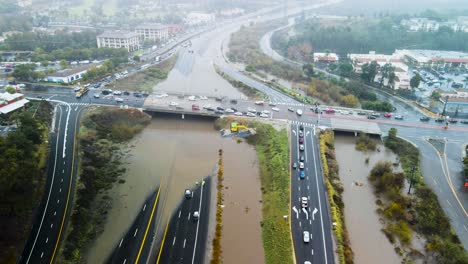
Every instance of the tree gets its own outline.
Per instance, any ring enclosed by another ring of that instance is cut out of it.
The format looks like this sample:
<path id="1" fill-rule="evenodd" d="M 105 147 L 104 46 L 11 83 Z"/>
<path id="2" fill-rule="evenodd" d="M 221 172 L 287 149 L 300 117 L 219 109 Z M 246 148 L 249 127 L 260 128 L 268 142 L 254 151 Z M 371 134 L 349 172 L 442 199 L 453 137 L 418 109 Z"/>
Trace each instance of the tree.
<path id="1" fill-rule="evenodd" d="M 139 62 L 140 62 L 140 56 L 136 55 L 133 57 L 133 59 L 134 61 Z"/>
<path id="2" fill-rule="evenodd" d="M 372 83 L 375 78 L 376 75 L 378 70 L 378 66 L 377 62 L 374 61 L 370 63 L 364 63 L 366 64 L 362 65 L 362 70 L 361 77 L 364 81 L 368 83 Z"/>
<path id="3" fill-rule="evenodd" d="M 16 66 L 14 71 L 12 75 L 14 78 L 23 81 L 32 81 L 36 79 L 36 75 L 34 74 L 34 70 L 35 70 L 37 66 L 34 64 L 23 64 Z"/>
<path id="4" fill-rule="evenodd" d="M 343 96 L 341 99 L 341 104 L 346 107 L 354 108 L 358 106 L 358 98 L 355 96 L 350 94 L 350 95 Z"/>
<path id="5" fill-rule="evenodd" d="M 452 81 L 453 83 L 453 79 L 451 78 L 447 78 L 446 83 L 447 81 L 447 85 L 446 87 L 447 89 Z"/>
<path id="6" fill-rule="evenodd" d="M 420 83 L 422 79 L 420 75 L 418 74 L 417 74 L 413 76 L 410 81 L 410 87 L 414 89 L 415 88 L 419 87 Z"/>
<path id="7" fill-rule="evenodd" d="M 314 66 L 312 64 L 308 63 L 309 64 L 304 64 L 303 67 L 303 71 L 310 80 L 313 77 L 314 73 Z"/>
<path id="8" fill-rule="evenodd" d="M 12 86 L 7 86 L 5 90 L 7 92 L 11 94 L 12 94 L 16 93 L 16 89 Z"/>
<path id="9" fill-rule="evenodd" d="M 397 129 L 395 128 L 390 128 L 389 133 L 388 131 L 388 135 L 389 139 L 393 139 L 392 140 L 396 139 L 397 135 Z"/>
<path id="10" fill-rule="evenodd" d="M 391 86 L 394 81 L 395 77 L 395 73 L 394 72 L 395 68 L 393 67 L 391 63 L 387 63 L 383 65 L 380 70 L 381 74 L 380 83 L 380 87 L 382 87 L 384 82 L 385 77 L 388 81 L 387 85 Z"/>
<path id="11" fill-rule="evenodd" d="M 440 92 L 436 90 L 434 90 L 431 95 L 431 97 L 432 99 L 437 101 L 440 100 L 441 96 Z"/>
<path id="12" fill-rule="evenodd" d="M 59 66 L 63 69 L 67 68 L 68 66 L 68 62 L 67 61 L 62 59 L 59 64 L 61 65 Z"/>
<path id="13" fill-rule="evenodd" d="M 339 73 L 341 76 L 350 77 L 354 69 L 352 64 L 351 63 L 343 62 L 345 63 L 340 63 L 338 67 Z"/>

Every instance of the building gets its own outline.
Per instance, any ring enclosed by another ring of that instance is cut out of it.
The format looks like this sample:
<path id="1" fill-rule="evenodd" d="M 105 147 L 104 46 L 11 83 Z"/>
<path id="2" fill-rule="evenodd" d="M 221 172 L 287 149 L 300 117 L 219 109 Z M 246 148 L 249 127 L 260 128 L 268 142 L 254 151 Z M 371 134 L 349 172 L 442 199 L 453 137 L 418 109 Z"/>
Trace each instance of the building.
<path id="1" fill-rule="evenodd" d="M 75 81 L 80 80 L 87 71 L 92 67 L 98 67 L 101 65 L 91 64 L 86 64 L 84 65 L 56 72 L 47 76 L 47 81 L 49 82 L 62 83 L 71 83 Z"/>
<path id="2" fill-rule="evenodd" d="M 441 94 L 441 98 L 447 98 L 445 97 L 454 98 L 468 98 L 468 89 L 461 88 L 459 89 L 454 89 L 450 91 L 446 91 L 439 89 L 436 90 Z"/>
<path id="3" fill-rule="evenodd" d="M 209 13 L 204 13 L 190 12 L 190 14 L 189 12 L 184 20 L 185 23 L 189 25 L 198 25 L 212 23 L 215 21 L 215 14 Z"/>
<path id="4" fill-rule="evenodd" d="M 183 31 L 184 29 L 182 24 L 171 24 L 167 25 L 168 27 L 168 32 L 170 36 L 174 36 Z"/>
<path id="5" fill-rule="evenodd" d="M 4 93 L 0 93 L 0 114 L 8 114 L 18 109 L 23 108 L 28 102 L 29 104 L 29 100 L 25 99 L 23 94 L 19 93 L 9 94 L 11 93 L 5 92 Z"/>
<path id="6" fill-rule="evenodd" d="M 410 31 L 416 32 L 417 31 L 423 31 L 427 32 L 432 31 L 439 31 L 442 27 L 446 27 L 456 32 L 459 31 L 468 32 L 468 22 L 467 17 L 460 16 L 455 20 L 449 20 L 445 22 L 440 22 L 432 20 L 425 18 L 412 18 L 408 20 L 402 20 L 400 24 L 406 28 Z"/>
<path id="7" fill-rule="evenodd" d="M 141 39 L 145 40 L 150 39 L 148 40 L 159 41 L 166 41 L 169 35 L 169 27 L 164 25 L 158 24 L 143 24 L 145 25 L 136 26 L 135 31 Z"/>
<path id="8" fill-rule="evenodd" d="M 461 67 L 468 68 L 468 53 L 452 51 L 423 50 L 395 50 L 403 58 L 406 63 L 412 64 L 418 66 L 435 66 L 444 67 L 448 66 L 453 67 Z"/>
<path id="9" fill-rule="evenodd" d="M 219 12 L 219 15 L 225 17 L 230 17 L 243 15 L 245 12 L 245 10 L 240 8 L 236 8 L 238 7 L 234 8 L 224 9 Z"/>
<path id="10" fill-rule="evenodd" d="M 98 48 L 106 47 L 107 48 L 125 48 L 128 52 L 134 51 L 139 49 L 140 45 L 139 38 L 138 34 L 134 32 L 124 31 L 109 31 L 97 36 L 97 44 Z"/>
<path id="11" fill-rule="evenodd" d="M 337 62 L 339 59 L 338 55 L 335 53 L 315 53 L 317 52 L 313 53 L 314 58 L 314 62 L 327 62 L 325 63 Z"/>

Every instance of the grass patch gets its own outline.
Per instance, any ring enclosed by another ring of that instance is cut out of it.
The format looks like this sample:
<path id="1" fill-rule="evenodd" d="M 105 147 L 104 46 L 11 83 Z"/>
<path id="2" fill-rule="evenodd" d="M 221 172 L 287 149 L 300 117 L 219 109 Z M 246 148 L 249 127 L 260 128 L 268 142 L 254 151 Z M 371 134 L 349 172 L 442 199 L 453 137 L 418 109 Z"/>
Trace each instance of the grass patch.
<path id="1" fill-rule="evenodd" d="M 320 134 L 320 151 L 325 179 L 330 206 L 331 213 L 334 224 L 334 232 L 337 243 L 337 252 L 339 259 L 339 263 L 354 263 L 353 259 L 354 255 L 350 244 L 349 237 L 346 227 L 344 216 L 344 204 L 342 198 L 343 187 L 339 178 L 339 168 L 336 160 L 334 148 L 334 135 L 333 131 L 327 130 Z"/>
<path id="2" fill-rule="evenodd" d="M 229 82 L 232 86 L 236 88 L 242 93 L 252 100 L 266 99 L 268 97 L 263 93 L 261 92 L 256 89 L 251 87 L 240 81 L 238 81 L 232 78 L 220 70 L 219 67 L 215 66 L 215 71 L 224 79 Z"/>
<path id="3" fill-rule="evenodd" d="M 156 85 L 166 79 L 169 73 L 174 66 L 178 56 L 174 56 L 169 59 L 158 64 L 147 68 L 147 69 L 140 71 L 124 78 L 120 79 L 115 82 L 115 86 L 114 90 L 129 91 L 141 91 L 152 92 L 155 85 Z"/>
<path id="4" fill-rule="evenodd" d="M 147 115 L 135 109 L 121 109 L 109 107 L 103 107 L 91 112 L 84 116 L 80 125 L 85 127 L 78 136 L 80 153 L 79 172 L 80 177 L 77 186 L 76 197 L 69 225 L 69 233 L 65 239 L 63 253 L 60 261 L 67 263 L 81 263 L 84 249 L 102 232 L 102 225 L 106 217 L 107 210 L 104 203 L 96 203 L 96 198 L 104 191 L 112 188 L 113 184 L 118 181 L 122 183 L 121 177 L 126 170 L 122 166 L 122 160 L 125 155 L 125 143 L 142 130 L 149 123 L 151 118 Z"/>
<path id="5" fill-rule="evenodd" d="M 468 255 L 450 225 L 450 221 L 445 215 L 434 192 L 424 182 L 420 174 L 420 157 L 418 149 L 409 142 L 397 137 L 397 130 L 393 127 L 384 141 L 385 145 L 399 156 L 404 173 L 394 172 L 391 162 L 377 163 L 371 172 L 369 178 L 381 203 L 378 210 L 385 218 L 386 225 L 384 232 L 392 243 L 396 242 L 394 237 L 398 238 L 401 245 L 401 250 L 408 252 L 407 257 L 411 259 L 411 247 L 412 233 L 416 232 L 425 238 L 427 255 L 434 259 L 436 263 L 468 263 Z M 414 195 L 407 196 L 402 193 L 405 179 L 411 176 L 411 167 L 415 167 L 413 180 L 414 184 Z"/>
<path id="6" fill-rule="evenodd" d="M 222 230 L 223 199 L 222 191 L 223 187 L 223 161 L 222 157 L 223 153 L 221 149 L 219 151 L 218 169 L 217 178 L 217 201 L 216 222 L 215 235 L 212 242 L 213 248 L 212 260 L 209 262 L 213 264 L 221 263 L 221 258 L 222 250 L 221 246 Z"/>

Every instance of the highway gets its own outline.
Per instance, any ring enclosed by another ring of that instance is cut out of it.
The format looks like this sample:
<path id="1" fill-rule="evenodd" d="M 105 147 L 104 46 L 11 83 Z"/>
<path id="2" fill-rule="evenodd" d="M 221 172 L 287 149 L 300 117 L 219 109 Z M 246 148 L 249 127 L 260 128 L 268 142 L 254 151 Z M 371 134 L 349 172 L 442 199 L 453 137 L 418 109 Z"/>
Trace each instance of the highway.
<path id="1" fill-rule="evenodd" d="M 296 263 L 303 263 L 306 261 L 313 263 L 334 263 L 334 250 L 332 244 L 332 237 L 329 212 L 324 181 L 324 177 L 322 171 L 317 139 L 315 132 L 314 125 L 310 126 L 305 126 L 302 131 L 299 125 L 291 125 L 291 132 L 290 142 L 291 150 L 291 162 L 297 164 L 297 169 L 292 168 L 291 177 L 291 227 Z M 299 144 L 300 133 L 302 134 L 304 150 L 299 150 Z M 304 231 L 309 232 L 310 242 L 304 242 Z M 300 169 L 300 157 L 303 157 L 304 169 Z M 308 205 L 304 208 L 302 199 L 306 199 Z M 302 170 L 305 176 L 301 179 L 300 174 Z"/>
<path id="2" fill-rule="evenodd" d="M 53 263 L 58 251 L 60 241 L 63 237 L 65 224 L 70 212 L 74 186 L 76 181 L 76 171 L 77 167 L 75 151 L 76 143 L 76 137 L 78 130 L 78 121 L 82 112 L 83 108 L 73 109 L 69 105 L 60 103 L 56 107 L 51 130 L 50 145 L 50 156 L 47 173 L 47 183 L 44 197 L 42 201 L 28 239 L 18 263 Z"/>
<path id="3" fill-rule="evenodd" d="M 155 220 L 159 206 L 160 188 L 158 187 L 155 191 L 150 194 L 143 205 L 140 212 L 137 216 L 126 234 L 117 244 L 112 254 L 106 263 L 146 263 L 151 244 L 151 239 L 155 236 L 154 230 L 156 219 Z"/>
<path id="4" fill-rule="evenodd" d="M 181 264 L 185 263 L 198 264 L 204 263 L 205 251 L 207 240 L 209 211 L 211 199 L 210 195 L 211 181 L 211 177 L 206 177 L 201 183 L 192 189 L 192 196 L 189 198 L 184 197 L 179 207 L 176 208 L 170 220 L 166 225 L 156 263 L 159 264 L 169 264 L 176 263 Z M 199 211 L 199 218 L 197 221 L 194 217 L 194 211 Z"/>

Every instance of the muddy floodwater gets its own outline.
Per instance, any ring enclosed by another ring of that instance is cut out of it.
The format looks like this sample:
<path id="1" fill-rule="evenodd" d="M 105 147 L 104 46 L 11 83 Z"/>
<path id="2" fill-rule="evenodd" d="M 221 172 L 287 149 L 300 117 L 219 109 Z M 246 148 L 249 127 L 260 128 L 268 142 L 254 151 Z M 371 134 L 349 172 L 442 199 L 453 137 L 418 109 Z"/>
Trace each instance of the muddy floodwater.
<path id="1" fill-rule="evenodd" d="M 401 259 L 395 251 L 393 246 L 381 231 L 382 225 L 379 221 L 379 217 L 376 211 L 377 207 L 375 203 L 376 199 L 371 186 L 368 181 L 367 178 L 371 170 L 378 161 L 386 161 L 395 162 L 396 156 L 390 151 L 385 149 L 381 142 L 377 145 L 381 152 L 362 152 L 355 150 L 355 137 L 341 134 L 335 134 L 335 145 L 336 157 L 339 164 L 339 174 L 344 187 L 343 198 L 345 205 L 345 219 L 348 231 L 350 236 L 351 246 L 354 253 L 354 263 L 371 263 L 390 264 L 401 263 Z M 355 182 L 363 183 L 363 186 L 357 186 Z M 369 158 L 369 164 L 365 163 L 366 158 Z"/>
<path id="2" fill-rule="evenodd" d="M 255 152 L 253 148 L 245 143 L 239 144 L 234 140 L 221 138 L 218 131 L 214 130 L 212 121 L 206 120 L 183 120 L 178 117 L 166 117 L 154 117 L 152 121 L 135 139 L 130 142 L 131 147 L 126 166 L 125 183 L 115 185 L 108 193 L 112 201 L 112 209 L 108 212 L 109 216 L 104 226 L 104 231 L 89 248 L 86 258 L 86 263 L 103 263 L 125 233 L 140 210 L 147 196 L 152 191 L 160 184 L 162 186 L 156 225 L 157 233 L 161 234 L 169 217 L 183 196 L 184 189 L 192 186 L 206 176 L 210 175 L 216 167 L 219 149 L 224 149 L 225 179 L 226 190 L 225 200 L 226 204 L 222 245 L 225 263 L 242 263 L 236 262 L 238 255 L 254 256 L 258 255 L 253 263 L 263 263 L 263 249 L 261 241 L 261 206 L 260 202 L 261 196 Z"/>

